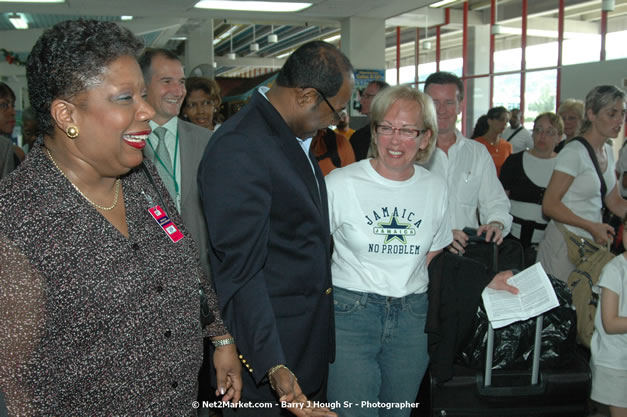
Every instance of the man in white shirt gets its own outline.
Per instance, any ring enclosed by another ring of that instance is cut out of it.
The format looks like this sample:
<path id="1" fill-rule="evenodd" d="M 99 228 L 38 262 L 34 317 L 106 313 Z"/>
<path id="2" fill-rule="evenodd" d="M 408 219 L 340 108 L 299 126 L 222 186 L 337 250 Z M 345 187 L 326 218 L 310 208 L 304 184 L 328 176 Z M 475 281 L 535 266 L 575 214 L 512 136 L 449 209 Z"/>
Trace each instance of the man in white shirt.
<path id="1" fill-rule="evenodd" d="M 515 108 L 510 111 L 510 119 L 509 121 L 510 125 L 505 130 L 502 135 L 503 139 L 504 139 L 512 144 L 513 149 L 512 154 L 533 148 L 533 140 L 531 134 L 521 123 L 521 114 L 520 110 Z"/>
<path id="2" fill-rule="evenodd" d="M 454 240 L 448 249 L 454 253 L 463 253 L 470 237 L 462 231 L 466 227 L 477 228 L 477 234 L 486 233 L 486 241 L 493 241 L 500 245 L 511 228 L 510 202 L 497 176 L 495 167 L 487 150 L 482 144 L 464 137 L 456 128 L 457 117 L 461 112 L 464 91 L 462 82 L 456 75 L 445 72 L 436 72 L 427 78 L 424 90 L 434 101 L 438 120 L 438 130 L 437 146 L 431 159 L 425 166 L 429 170 L 440 175 L 446 179 L 449 189 L 449 210 Z"/>

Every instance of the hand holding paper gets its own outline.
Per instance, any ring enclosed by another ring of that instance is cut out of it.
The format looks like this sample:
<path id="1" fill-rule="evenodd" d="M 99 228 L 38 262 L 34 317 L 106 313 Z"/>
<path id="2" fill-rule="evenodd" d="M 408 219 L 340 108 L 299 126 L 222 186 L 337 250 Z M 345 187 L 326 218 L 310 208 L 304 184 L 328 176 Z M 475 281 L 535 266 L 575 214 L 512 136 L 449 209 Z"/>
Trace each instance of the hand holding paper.
<path id="1" fill-rule="evenodd" d="M 537 316 L 559 305 L 555 292 L 547 276 L 540 263 L 536 264 L 515 275 L 508 279 L 505 285 L 517 287 L 519 291 L 516 295 L 506 291 L 500 291 L 493 286 L 484 289 L 482 296 L 486 312 L 493 328 L 500 328 L 515 322 Z M 504 286 L 498 289 L 506 289 Z"/>

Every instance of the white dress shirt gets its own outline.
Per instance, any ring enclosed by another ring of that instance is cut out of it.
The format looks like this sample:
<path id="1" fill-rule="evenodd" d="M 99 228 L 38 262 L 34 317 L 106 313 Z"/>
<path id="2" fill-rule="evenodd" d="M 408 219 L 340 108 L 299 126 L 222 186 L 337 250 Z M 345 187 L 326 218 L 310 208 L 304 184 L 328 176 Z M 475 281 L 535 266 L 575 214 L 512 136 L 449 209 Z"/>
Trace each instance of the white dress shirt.
<path id="1" fill-rule="evenodd" d="M 464 137 L 460 132 L 456 130 L 456 141 L 448 150 L 448 154 L 436 147 L 430 161 L 423 166 L 431 171 L 439 175 L 446 180 L 449 190 L 449 201 L 448 208 L 451 219 L 452 228 L 461 230 L 465 227 L 477 228 L 481 224 L 486 224 L 492 222 L 499 222 L 504 225 L 503 236 L 507 235 L 511 229 L 512 217 L 510 213 L 510 202 L 497 176 L 495 167 L 491 157 L 484 145 Z M 477 216 L 477 210 L 479 214 L 480 224 Z"/>

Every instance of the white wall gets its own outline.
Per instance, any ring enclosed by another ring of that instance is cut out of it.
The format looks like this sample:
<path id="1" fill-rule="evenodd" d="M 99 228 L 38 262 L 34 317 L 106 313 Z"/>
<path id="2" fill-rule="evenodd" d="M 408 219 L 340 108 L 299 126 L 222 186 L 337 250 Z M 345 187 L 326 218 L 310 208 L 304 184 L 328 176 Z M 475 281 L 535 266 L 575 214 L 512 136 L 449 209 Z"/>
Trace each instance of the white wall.
<path id="1" fill-rule="evenodd" d="M 627 59 L 619 59 L 615 60 L 609 60 L 602 62 L 596 62 L 563 66 L 562 70 L 561 91 L 561 99 L 574 98 L 584 100 L 587 93 L 594 87 L 598 85 L 610 84 L 625 89 L 624 83 L 627 78 Z"/>
<path id="2" fill-rule="evenodd" d="M 618 59 L 614 60 L 607 60 L 603 62 L 596 62 L 563 66 L 562 70 L 561 91 L 561 99 L 574 98 L 585 101 L 586 94 L 594 87 L 598 85 L 614 85 L 627 91 L 627 59 Z M 624 128 L 620 135 L 614 142 L 614 149 L 617 156 L 624 139 Z"/>

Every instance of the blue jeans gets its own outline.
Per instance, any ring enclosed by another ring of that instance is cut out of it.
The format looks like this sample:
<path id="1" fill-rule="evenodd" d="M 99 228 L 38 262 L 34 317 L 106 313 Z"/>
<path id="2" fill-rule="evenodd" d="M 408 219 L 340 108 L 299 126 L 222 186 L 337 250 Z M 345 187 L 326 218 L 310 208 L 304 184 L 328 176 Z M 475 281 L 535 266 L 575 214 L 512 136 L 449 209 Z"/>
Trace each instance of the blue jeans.
<path id="1" fill-rule="evenodd" d="M 345 417 L 394 416 L 392 417 L 410 416 L 411 408 L 390 407 L 388 403 L 415 403 L 418 390 L 428 364 L 427 337 L 424 331 L 428 306 L 427 294 L 414 294 L 401 298 L 386 297 L 374 294 L 356 292 L 334 287 L 334 297 L 336 337 L 336 358 L 334 363 L 330 365 L 327 395 L 329 403 L 339 402 L 342 408 L 335 410 L 340 416 Z M 362 400 L 371 402 L 363 404 Z"/>

